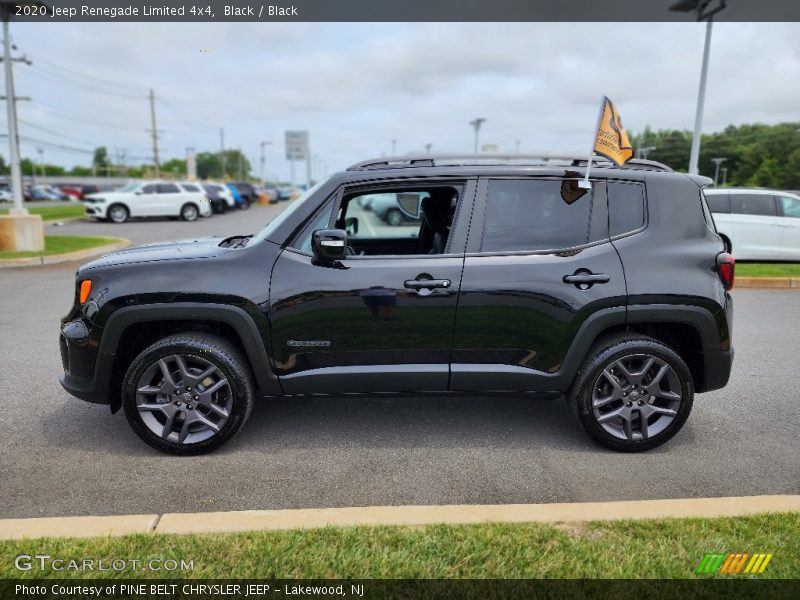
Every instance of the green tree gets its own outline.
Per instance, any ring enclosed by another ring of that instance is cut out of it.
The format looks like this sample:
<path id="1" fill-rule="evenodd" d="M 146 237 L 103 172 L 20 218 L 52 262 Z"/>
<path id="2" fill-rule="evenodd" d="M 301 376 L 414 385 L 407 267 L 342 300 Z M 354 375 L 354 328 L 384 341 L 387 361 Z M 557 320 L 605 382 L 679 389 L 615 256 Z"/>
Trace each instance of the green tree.
<path id="1" fill-rule="evenodd" d="M 175 177 L 185 177 L 187 165 L 185 160 L 174 158 L 168 160 L 160 165 L 160 169 L 163 174 Z"/>
<path id="2" fill-rule="evenodd" d="M 103 146 L 95 148 L 93 156 L 92 164 L 95 170 L 99 173 L 108 172 L 108 169 L 111 165 L 108 155 L 107 148 Z"/>
<path id="3" fill-rule="evenodd" d="M 203 152 L 196 154 L 197 175 L 199 179 L 218 179 L 223 178 L 222 168 L 219 153 Z"/>

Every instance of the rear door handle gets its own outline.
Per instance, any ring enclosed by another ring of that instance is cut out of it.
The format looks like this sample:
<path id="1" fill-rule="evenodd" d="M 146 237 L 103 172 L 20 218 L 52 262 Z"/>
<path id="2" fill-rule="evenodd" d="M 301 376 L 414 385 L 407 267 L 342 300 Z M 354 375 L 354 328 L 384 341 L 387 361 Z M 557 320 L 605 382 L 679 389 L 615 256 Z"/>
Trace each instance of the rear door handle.
<path id="1" fill-rule="evenodd" d="M 448 279 L 425 279 L 421 280 L 415 279 L 413 280 L 406 280 L 404 283 L 404 287 L 417 290 L 426 288 L 430 289 L 437 288 L 449 288 L 452 282 Z"/>

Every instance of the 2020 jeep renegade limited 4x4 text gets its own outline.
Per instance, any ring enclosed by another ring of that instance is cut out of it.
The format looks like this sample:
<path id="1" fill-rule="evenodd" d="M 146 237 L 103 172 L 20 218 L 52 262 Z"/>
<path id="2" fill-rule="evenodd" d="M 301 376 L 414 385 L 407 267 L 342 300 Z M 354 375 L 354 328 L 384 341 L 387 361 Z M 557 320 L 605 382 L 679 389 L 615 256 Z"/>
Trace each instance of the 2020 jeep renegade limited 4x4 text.
<path id="1" fill-rule="evenodd" d="M 689 416 L 695 393 L 722 388 L 728 381 L 733 355 L 731 336 L 733 263 L 715 229 L 701 189 L 706 179 L 676 173 L 657 163 L 633 160 L 622 168 L 596 160 L 589 190 L 579 186 L 587 160 L 521 157 L 517 161 L 427 156 L 362 162 L 311 189 L 256 235 L 149 245 L 113 253 L 82 266 L 77 272 L 74 304 L 62 323 L 60 342 L 64 372 L 60 382 L 73 396 L 123 410 L 135 433 L 156 449 L 177 454 L 201 454 L 222 445 L 243 426 L 257 397 L 355 393 L 519 394 L 548 398 L 566 397 L 575 416 L 595 441 L 622 452 L 651 449 L 675 436 Z M 405 219 L 390 226 L 371 212 L 367 197 L 390 197 Z"/>

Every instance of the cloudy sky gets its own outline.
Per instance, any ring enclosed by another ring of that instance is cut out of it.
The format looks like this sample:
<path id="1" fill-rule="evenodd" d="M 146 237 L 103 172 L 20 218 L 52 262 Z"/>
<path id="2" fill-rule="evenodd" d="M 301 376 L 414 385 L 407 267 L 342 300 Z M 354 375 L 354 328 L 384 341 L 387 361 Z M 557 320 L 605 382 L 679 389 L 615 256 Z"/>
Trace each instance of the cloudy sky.
<path id="1" fill-rule="evenodd" d="M 33 67 L 15 63 L 17 95 L 33 98 L 19 104 L 20 135 L 33 141 L 23 141 L 23 156 L 36 157 L 36 146 L 43 148 L 45 161 L 67 166 L 90 163 L 90 149 L 101 144 L 137 163 L 150 158 L 148 90 L 155 90 L 162 159 L 185 156 L 185 149 L 219 150 L 219 129 L 224 127 L 226 147 L 241 147 L 257 168 L 261 140 L 274 142 L 267 150 L 267 175 L 288 178 L 289 168 L 283 154 L 283 132 L 287 129 L 308 129 L 318 168 L 336 171 L 358 160 L 390 153 L 394 138 L 398 155 L 421 150 L 430 142 L 435 152 L 472 151 L 473 131 L 468 122 L 477 116 L 486 118 L 480 141 L 512 152 L 520 139 L 522 151 L 587 152 L 600 98 L 604 93 L 616 102 L 629 132 L 651 127 L 692 129 L 705 26 L 694 23 L 515 23 L 255 24 L 13 23 L 13 42 L 34 62 Z M 718 23 L 714 27 L 704 130 L 713 132 L 731 124 L 800 120 L 800 27 L 798 23 Z M 1 129 L 8 131 L 3 110 Z"/>

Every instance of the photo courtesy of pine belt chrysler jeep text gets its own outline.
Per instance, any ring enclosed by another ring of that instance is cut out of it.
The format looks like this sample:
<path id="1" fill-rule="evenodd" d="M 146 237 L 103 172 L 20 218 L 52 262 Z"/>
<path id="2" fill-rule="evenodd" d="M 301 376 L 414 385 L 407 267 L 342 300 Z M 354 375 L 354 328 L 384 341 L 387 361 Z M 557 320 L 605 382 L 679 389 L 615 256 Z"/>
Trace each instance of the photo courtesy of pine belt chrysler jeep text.
<path id="1" fill-rule="evenodd" d="M 132 428 L 148 445 L 175 454 L 201 454 L 221 445 L 241 429 L 259 397 L 390 393 L 495 397 L 510 394 L 556 399 L 565 396 L 576 418 L 597 442 L 619 451 L 640 451 L 656 447 L 676 435 L 690 414 L 695 393 L 719 389 L 728 383 L 733 357 L 731 338 L 734 263 L 716 229 L 701 188 L 710 180 L 674 172 L 660 163 L 633 159 L 620 168 L 603 159 L 594 159 L 589 190 L 578 186 L 588 161 L 569 157 L 425 156 L 376 159 L 359 163 L 315 186 L 255 235 L 155 244 L 123 250 L 89 262 L 77 270 L 74 304 L 62 322 L 60 337 L 64 388 L 78 398 L 123 410 Z M 391 225 L 370 210 L 378 196 L 403 212 L 404 217 Z"/>

